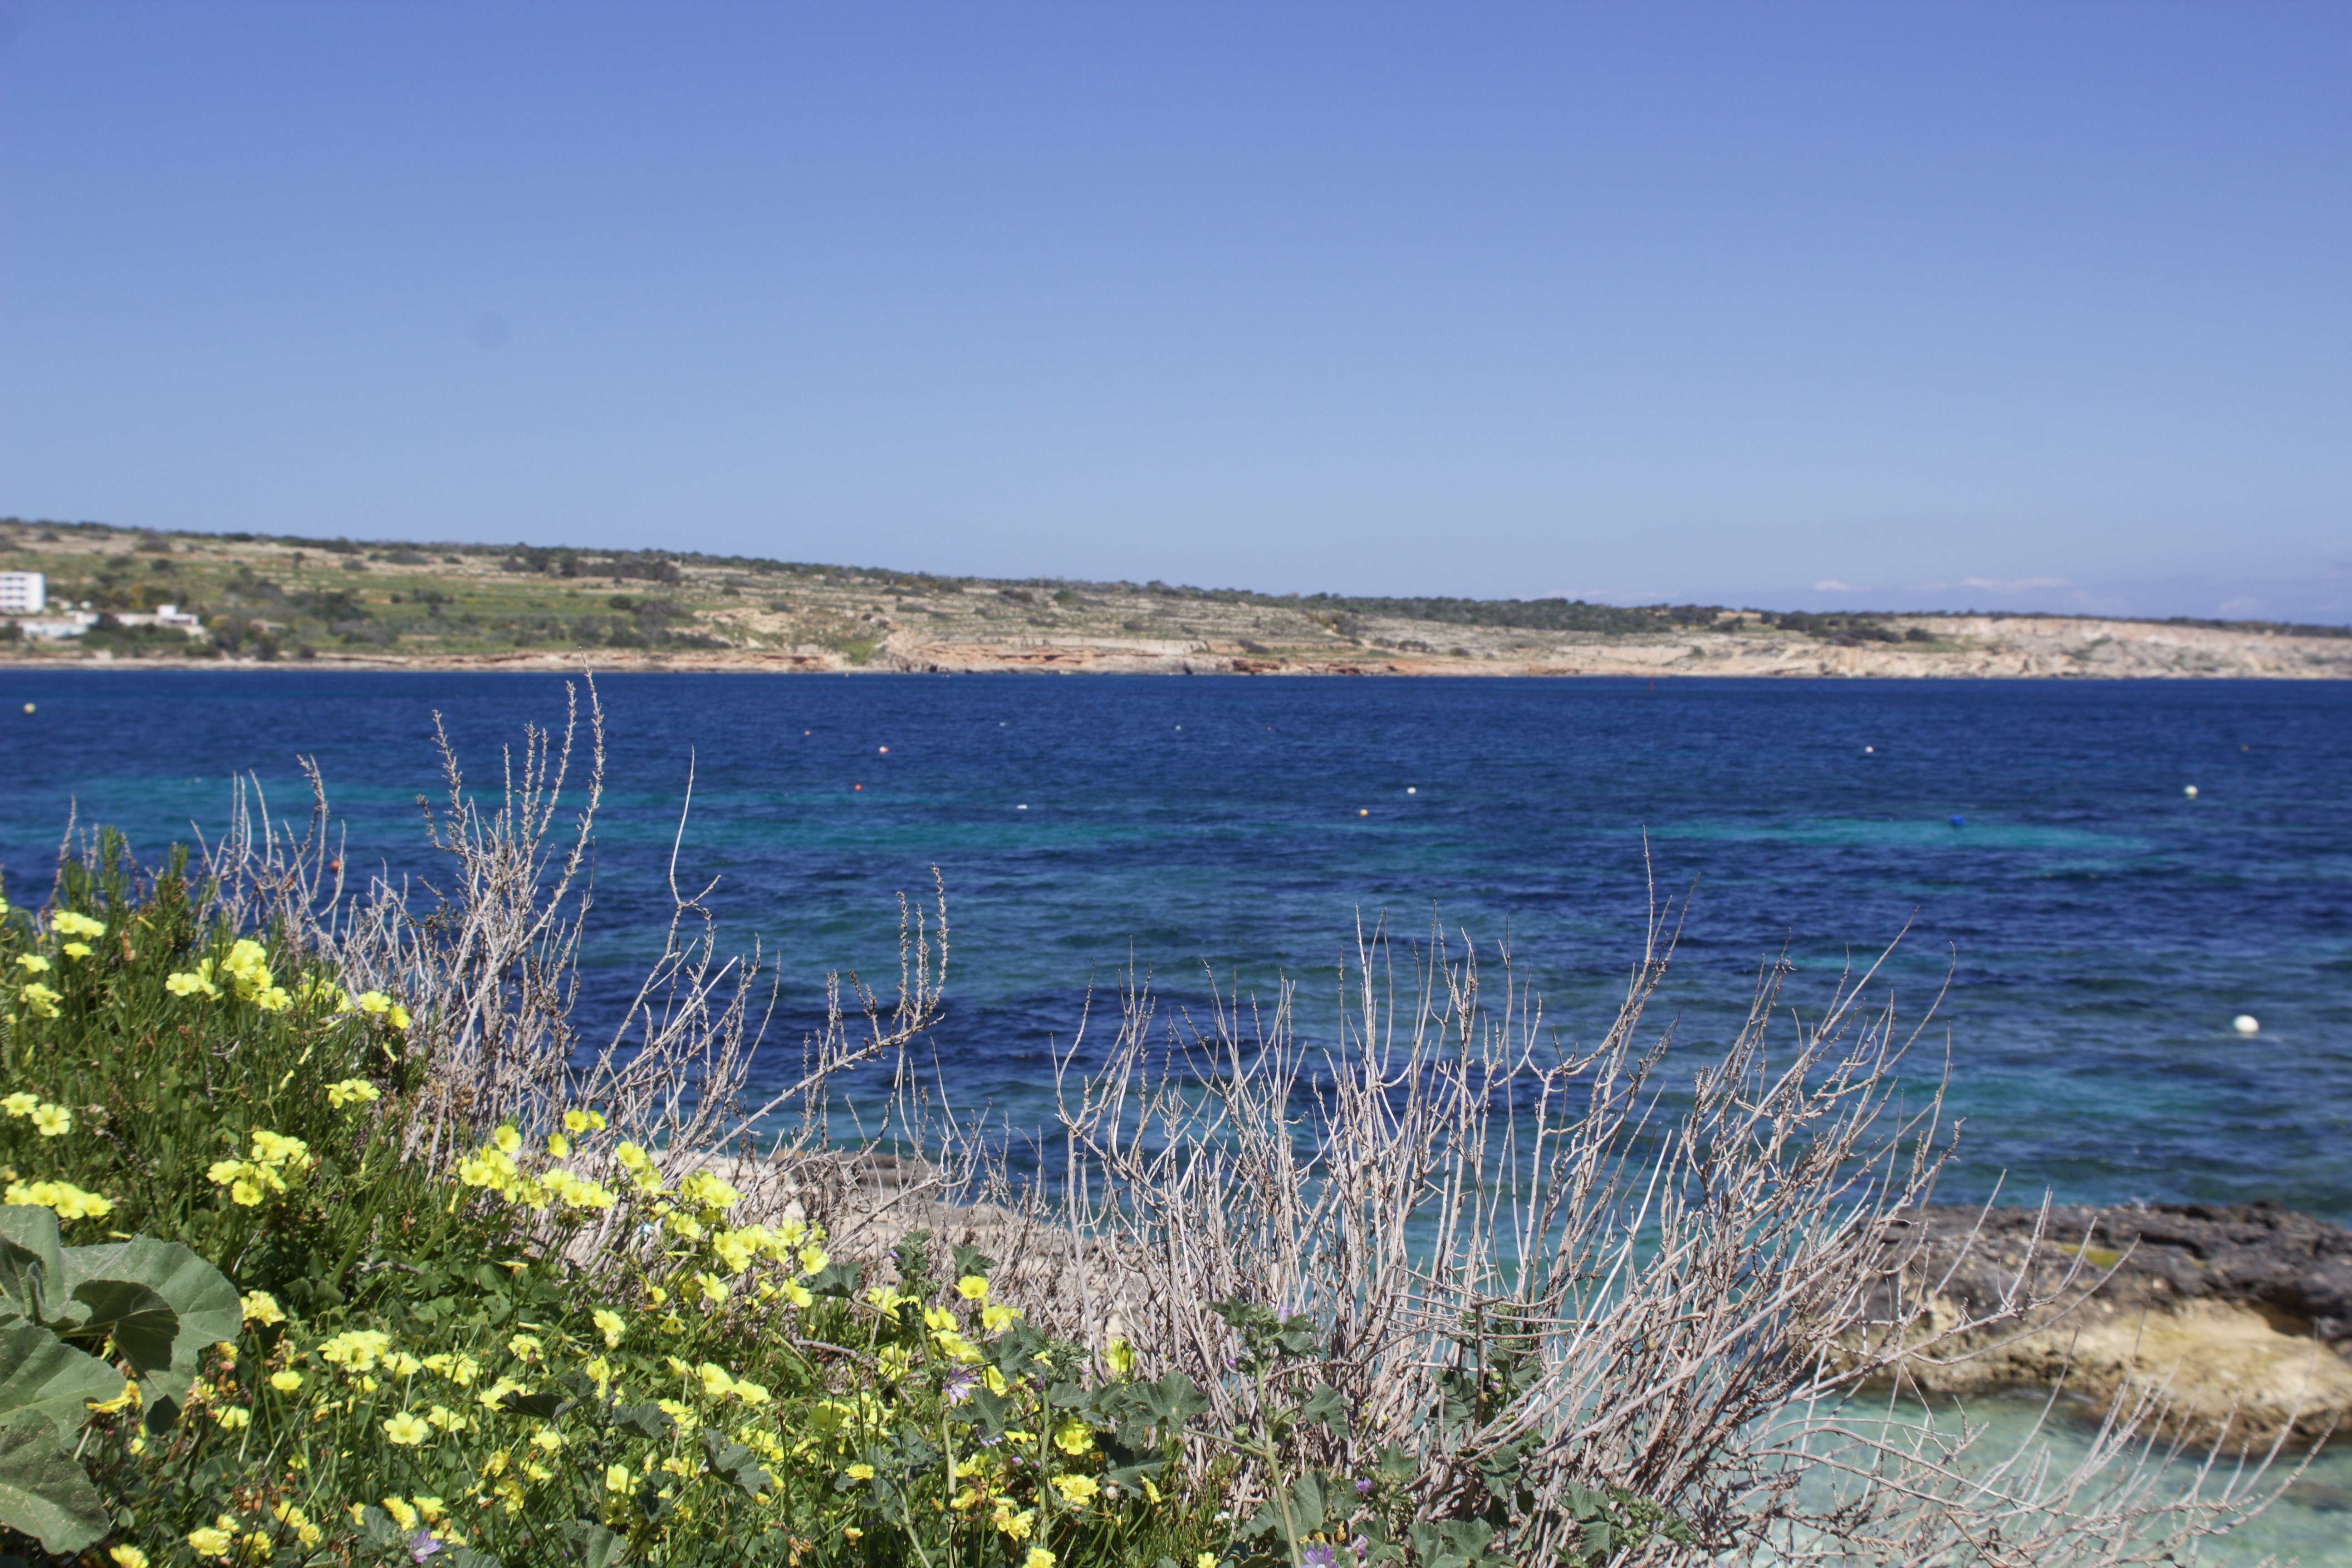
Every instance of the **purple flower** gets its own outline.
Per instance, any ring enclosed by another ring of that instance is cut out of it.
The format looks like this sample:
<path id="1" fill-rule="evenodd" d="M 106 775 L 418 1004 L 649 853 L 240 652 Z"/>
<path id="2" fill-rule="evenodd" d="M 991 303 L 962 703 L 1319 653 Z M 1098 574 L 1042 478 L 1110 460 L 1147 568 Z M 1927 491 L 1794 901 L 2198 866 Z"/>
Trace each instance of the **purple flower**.
<path id="1" fill-rule="evenodd" d="M 1301 1551 L 1299 1561 L 1303 1568 L 1337 1568 L 1337 1547 L 1328 1544 L 1309 1545 Z"/>
<path id="2" fill-rule="evenodd" d="M 943 1384 L 943 1394 L 946 1403 L 951 1406 L 959 1405 L 971 1397 L 971 1392 L 978 1380 L 976 1373 L 967 1369 L 951 1374 Z"/>
<path id="3" fill-rule="evenodd" d="M 1374 1489 L 1372 1481 L 1368 1479 L 1359 1479 L 1354 1483 L 1355 1489 L 1360 1498 L 1368 1498 Z"/>
<path id="4" fill-rule="evenodd" d="M 442 1545 L 428 1531 L 419 1530 L 409 1540 L 407 1543 L 412 1559 L 420 1564 L 442 1551 Z"/>

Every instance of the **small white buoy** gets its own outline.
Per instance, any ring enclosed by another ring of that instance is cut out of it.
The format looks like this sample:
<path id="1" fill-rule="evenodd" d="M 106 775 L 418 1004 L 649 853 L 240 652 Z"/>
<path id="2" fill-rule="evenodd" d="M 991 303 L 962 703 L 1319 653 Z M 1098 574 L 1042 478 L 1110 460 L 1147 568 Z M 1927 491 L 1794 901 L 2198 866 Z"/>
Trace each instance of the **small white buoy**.
<path id="1" fill-rule="evenodd" d="M 1417 786 L 1407 786 L 1406 793 L 1410 795 L 1417 794 Z"/>
<path id="2" fill-rule="evenodd" d="M 888 754 L 889 748 L 886 745 L 878 747 L 878 752 L 881 754 Z"/>
<path id="3" fill-rule="evenodd" d="M 2240 1035 L 2250 1036 L 2257 1034 L 2260 1027 L 2259 1021 L 2253 1016 L 2242 1014 L 2232 1019 L 2232 1026 Z"/>
<path id="4" fill-rule="evenodd" d="M 1016 805 L 1015 809 L 1023 811 L 1029 809 L 1025 803 Z"/>
<path id="5" fill-rule="evenodd" d="M 1864 748 L 1865 754 L 1874 754 L 1874 745 L 1866 745 Z"/>
<path id="6" fill-rule="evenodd" d="M 2194 799 L 2199 795 L 2198 786 L 2190 784 L 2184 787 L 2184 794 L 2187 798 Z"/>
<path id="7" fill-rule="evenodd" d="M 24 704 L 24 712 L 27 714 L 33 714 L 36 710 L 35 703 L 27 702 Z"/>
<path id="8" fill-rule="evenodd" d="M 1368 809 L 1360 809 L 1359 813 L 1360 816 L 1368 816 L 1369 813 Z"/>

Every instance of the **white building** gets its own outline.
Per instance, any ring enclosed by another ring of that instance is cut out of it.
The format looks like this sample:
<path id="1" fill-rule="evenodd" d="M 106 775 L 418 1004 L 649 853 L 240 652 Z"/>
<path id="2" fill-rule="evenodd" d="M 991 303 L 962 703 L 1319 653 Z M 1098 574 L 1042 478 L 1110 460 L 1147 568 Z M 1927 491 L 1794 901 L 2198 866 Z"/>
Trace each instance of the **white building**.
<path id="1" fill-rule="evenodd" d="M 115 619 L 123 626 L 152 625 L 178 629 L 193 637 L 201 637 L 204 632 L 200 617 L 180 613 L 175 604 L 163 604 L 152 614 L 123 612 L 116 614 Z"/>
<path id="2" fill-rule="evenodd" d="M 71 612 L 60 618 L 20 620 L 16 624 L 25 637 L 51 640 L 80 637 L 95 625 L 99 617 L 88 612 Z"/>
<path id="3" fill-rule="evenodd" d="M 0 614 L 39 614 L 46 606 L 46 583 L 44 574 L 34 572 L 0 572 Z"/>

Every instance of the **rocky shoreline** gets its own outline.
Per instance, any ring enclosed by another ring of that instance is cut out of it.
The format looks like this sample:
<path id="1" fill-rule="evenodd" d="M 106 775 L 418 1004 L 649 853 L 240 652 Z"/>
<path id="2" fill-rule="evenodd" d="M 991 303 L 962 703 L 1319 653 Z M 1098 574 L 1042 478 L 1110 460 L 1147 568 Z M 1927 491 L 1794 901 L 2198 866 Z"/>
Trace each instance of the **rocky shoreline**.
<path id="1" fill-rule="evenodd" d="M 2071 1398 L 2102 1408 L 2118 1396 L 2161 1401 L 2160 1427 L 2194 1444 L 2309 1444 L 2352 1417 L 2352 1231 L 2268 1203 L 2238 1205 L 2178 1205 L 2105 1208 L 2065 1206 L 2038 1209 L 1932 1207 L 1905 1217 L 1906 1279 L 1930 1292 L 1932 1322 L 1996 1312 L 2006 1290 L 2021 1277 L 2053 1304 L 2021 1321 L 1979 1332 L 1906 1364 L 1913 1393 L 1937 1403 L 2012 1387 L 2063 1387 Z"/>
<path id="2" fill-rule="evenodd" d="M 724 610 L 709 622 L 744 644 L 688 650 L 551 647 L 484 653 L 400 652 L 323 648 L 297 660 L 89 657 L 68 646 L 35 651 L 21 644 L 0 647 L 0 661 L 23 667 L 123 669 L 167 668 L 532 672 L 546 671 L 869 674 L 1027 672 L 1069 674 L 1563 677 L 1575 676 L 1820 679 L 2352 679 L 2352 639 L 2148 622 L 2005 616 L 1891 617 L 1891 628 L 1921 632 L 1923 641 L 1837 643 L 1751 626 L 1671 634 L 1538 634 L 1453 627 L 1460 644 L 1438 653 L 1412 634 L 1431 631 L 1421 622 L 1370 623 L 1354 642 L 1316 648 L 1266 648 L 1243 638 L 1207 635 L 1183 637 L 968 629 L 947 633 L 892 625 L 856 654 L 821 646 L 761 646 L 772 628 Z"/>

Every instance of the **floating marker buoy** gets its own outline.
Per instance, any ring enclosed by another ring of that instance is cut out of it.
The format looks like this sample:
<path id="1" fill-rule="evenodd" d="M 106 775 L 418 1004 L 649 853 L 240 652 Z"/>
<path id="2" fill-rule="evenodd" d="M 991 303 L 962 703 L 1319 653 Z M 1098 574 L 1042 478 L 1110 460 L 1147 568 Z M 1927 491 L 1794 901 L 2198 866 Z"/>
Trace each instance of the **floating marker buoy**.
<path id="1" fill-rule="evenodd" d="M 887 755 L 889 749 L 887 745 L 878 747 L 878 753 Z"/>
<path id="2" fill-rule="evenodd" d="M 1360 816 L 1368 816 L 1369 813 L 1368 809 L 1360 809 L 1359 813 Z"/>
<path id="3" fill-rule="evenodd" d="M 1874 745 L 1866 745 L 1864 748 L 1865 754 L 1874 754 Z"/>
<path id="4" fill-rule="evenodd" d="M 1963 816 L 1956 815 L 1949 818 L 1950 826 L 1955 829 L 1963 828 L 1965 820 Z"/>
<path id="5" fill-rule="evenodd" d="M 854 784 L 853 787 L 854 791 L 862 791 L 862 784 Z"/>
<path id="6" fill-rule="evenodd" d="M 35 703 L 27 702 L 24 704 L 24 712 L 27 714 L 33 714 L 36 710 Z"/>
<path id="7" fill-rule="evenodd" d="M 1024 811 L 1029 809 L 1025 803 L 1017 805 L 1015 810 Z"/>
<path id="8" fill-rule="evenodd" d="M 2250 1036 L 2257 1034 L 2260 1027 L 2259 1021 L 2253 1016 L 2242 1014 L 2233 1018 L 2232 1026 L 2240 1035 Z"/>
<path id="9" fill-rule="evenodd" d="M 1410 795 L 1417 794 L 1417 786 L 1407 786 L 1406 793 Z"/>
<path id="10" fill-rule="evenodd" d="M 2187 798 L 2194 799 L 2199 795 L 2198 786 L 2190 784 L 2184 787 L 2184 794 Z"/>

